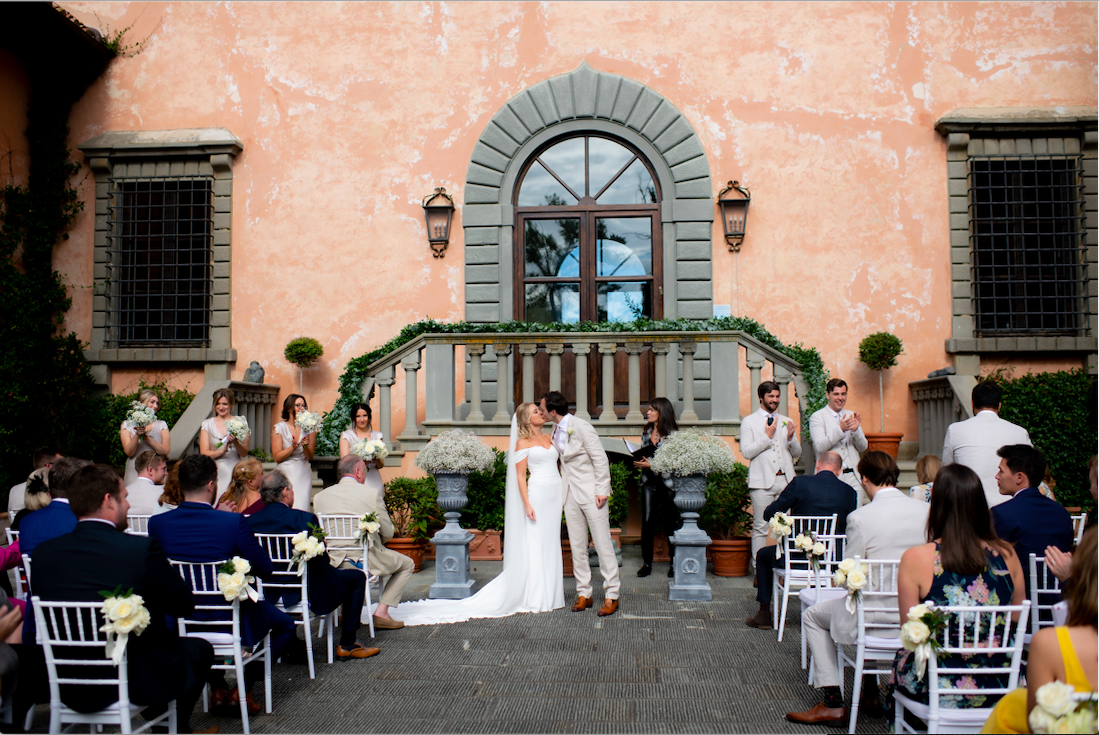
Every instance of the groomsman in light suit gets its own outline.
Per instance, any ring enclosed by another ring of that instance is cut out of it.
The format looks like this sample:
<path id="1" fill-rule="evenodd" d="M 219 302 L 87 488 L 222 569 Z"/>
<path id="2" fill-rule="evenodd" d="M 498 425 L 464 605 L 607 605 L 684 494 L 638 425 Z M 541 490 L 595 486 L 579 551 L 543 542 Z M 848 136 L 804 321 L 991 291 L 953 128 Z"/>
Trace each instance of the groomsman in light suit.
<path id="1" fill-rule="evenodd" d="M 780 399 L 780 386 L 771 380 L 760 384 L 757 391 L 761 408 L 741 421 L 740 449 L 743 456 L 749 460 L 748 486 L 753 510 L 752 542 L 752 559 L 765 544 L 768 531 L 767 519 L 763 515 L 765 508 L 773 502 L 794 477 L 793 460 L 801 456 L 801 448 L 797 433 L 797 425 L 786 416 L 777 413 Z"/>
<path id="2" fill-rule="evenodd" d="M 843 464 L 838 478 L 856 490 L 860 506 L 868 503 L 869 499 L 861 484 L 857 469 L 861 453 L 867 449 L 868 444 L 861 426 L 861 415 L 844 409 L 847 399 L 848 387 L 845 381 L 835 378 L 828 381 L 826 388 L 827 405 L 810 416 L 810 435 L 815 453 L 819 456 L 824 452 L 831 451 L 839 454 Z"/>

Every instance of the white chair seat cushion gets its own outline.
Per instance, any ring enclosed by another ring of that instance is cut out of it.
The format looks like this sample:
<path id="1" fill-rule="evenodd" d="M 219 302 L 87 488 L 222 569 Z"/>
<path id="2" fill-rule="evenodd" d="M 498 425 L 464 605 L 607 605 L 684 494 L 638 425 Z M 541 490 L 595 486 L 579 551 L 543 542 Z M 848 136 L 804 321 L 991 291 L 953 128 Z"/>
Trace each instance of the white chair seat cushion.
<path id="1" fill-rule="evenodd" d="M 898 650 L 903 646 L 898 636 L 893 638 L 873 636 L 868 634 L 866 637 L 866 649 L 887 650 L 894 651 Z"/>
<path id="2" fill-rule="evenodd" d="M 200 638 L 205 640 L 215 647 L 233 647 L 235 639 L 233 635 L 228 633 L 200 632 L 189 632 L 186 637 L 191 637 Z"/>
<path id="3" fill-rule="evenodd" d="M 946 724 L 964 726 L 975 726 L 978 732 L 992 713 L 992 708 L 967 708 L 955 709 L 939 706 L 939 719 L 940 725 Z M 895 697 L 903 703 L 904 708 L 925 721 L 930 717 L 930 706 L 910 699 L 901 692 L 895 691 Z"/>
<path id="4" fill-rule="evenodd" d="M 843 598 L 846 594 L 846 590 L 842 588 L 823 588 L 807 587 L 798 592 L 802 604 L 807 607 L 822 601 Z"/>

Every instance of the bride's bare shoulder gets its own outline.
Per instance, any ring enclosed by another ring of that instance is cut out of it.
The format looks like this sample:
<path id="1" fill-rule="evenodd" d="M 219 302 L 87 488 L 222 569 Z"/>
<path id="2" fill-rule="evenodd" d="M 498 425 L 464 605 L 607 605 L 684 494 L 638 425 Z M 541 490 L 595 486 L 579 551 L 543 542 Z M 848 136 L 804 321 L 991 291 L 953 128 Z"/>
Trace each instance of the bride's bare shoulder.
<path id="1" fill-rule="evenodd" d="M 525 449 L 531 447 L 532 443 L 530 439 L 524 438 L 519 438 L 516 443 L 516 450 Z"/>

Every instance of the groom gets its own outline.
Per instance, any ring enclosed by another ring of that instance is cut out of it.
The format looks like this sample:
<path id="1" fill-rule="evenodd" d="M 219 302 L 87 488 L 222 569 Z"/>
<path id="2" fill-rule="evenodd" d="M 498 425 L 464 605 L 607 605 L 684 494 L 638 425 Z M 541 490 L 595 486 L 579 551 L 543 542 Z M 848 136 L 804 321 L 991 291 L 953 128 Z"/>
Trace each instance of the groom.
<path id="1" fill-rule="evenodd" d="M 550 391 L 541 398 L 541 410 L 555 425 L 552 441 L 560 453 L 564 486 L 564 510 L 572 553 L 578 598 L 572 610 L 577 613 L 592 606 L 591 568 L 588 561 L 587 542 L 589 528 L 600 562 L 600 570 L 604 580 L 605 601 L 597 614 L 602 617 L 614 614 L 618 610 L 620 581 L 617 561 L 609 528 L 609 513 L 610 477 L 608 460 L 597 433 L 590 423 L 568 413 L 568 403 L 560 392 Z"/>

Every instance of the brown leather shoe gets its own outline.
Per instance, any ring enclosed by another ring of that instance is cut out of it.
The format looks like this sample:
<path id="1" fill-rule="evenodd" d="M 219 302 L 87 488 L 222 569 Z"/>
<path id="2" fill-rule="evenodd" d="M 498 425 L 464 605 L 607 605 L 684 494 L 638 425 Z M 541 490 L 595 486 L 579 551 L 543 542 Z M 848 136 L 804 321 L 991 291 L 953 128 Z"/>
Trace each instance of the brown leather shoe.
<path id="1" fill-rule="evenodd" d="M 341 646 L 337 646 L 336 651 L 336 657 L 340 660 L 349 660 L 353 658 L 359 659 L 374 656 L 381 652 L 379 648 L 366 648 L 360 642 L 356 642 L 354 646 L 349 650 L 345 649 Z"/>
<path id="2" fill-rule="evenodd" d="M 191 731 L 193 733 L 197 735 L 219 735 L 221 731 L 219 726 L 214 726 L 203 729 L 195 729 Z"/>
<path id="3" fill-rule="evenodd" d="M 572 608 L 572 612 L 579 612 L 592 607 L 593 603 L 592 599 L 580 595 Z"/>
<path id="4" fill-rule="evenodd" d="M 221 707 L 226 705 L 229 695 L 227 690 L 223 688 L 219 688 L 210 690 L 209 702 L 211 707 Z"/>
<path id="5" fill-rule="evenodd" d="M 762 609 L 754 616 L 745 620 L 747 626 L 763 630 L 772 630 L 772 622 L 770 613 L 767 609 Z"/>
<path id="6" fill-rule="evenodd" d="M 802 724 L 816 724 L 828 726 L 842 726 L 848 722 L 849 714 L 847 707 L 829 708 L 823 703 L 819 703 L 809 710 L 804 712 L 787 713 L 786 718 L 790 721 Z"/>
<path id="7" fill-rule="evenodd" d="M 249 692 L 246 696 L 246 702 L 247 710 L 250 715 L 258 714 L 263 710 L 263 706 L 259 702 L 255 701 Z M 228 704 L 239 712 L 240 697 L 239 699 L 239 689 L 234 688 L 229 693 L 229 697 Z"/>
<path id="8" fill-rule="evenodd" d="M 619 599 L 606 599 L 596 615 L 603 617 L 611 615 L 615 613 L 619 606 Z"/>
<path id="9" fill-rule="evenodd" d="M 373 614 L 373 625 L 375 629 L 390 630 L 402 629 L 406 624 L 402 621 L 394 620 L 390 618 L 383 618 Z"/>

